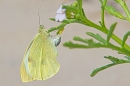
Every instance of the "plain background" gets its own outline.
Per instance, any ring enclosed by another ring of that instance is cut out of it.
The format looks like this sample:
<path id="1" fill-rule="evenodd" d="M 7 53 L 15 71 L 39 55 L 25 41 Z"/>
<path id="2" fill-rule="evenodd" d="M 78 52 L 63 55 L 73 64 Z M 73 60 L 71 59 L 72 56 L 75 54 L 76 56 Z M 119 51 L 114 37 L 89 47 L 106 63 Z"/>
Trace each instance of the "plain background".
<path id="1" fill-rule="evenodd" d="M 130 82 L 130 64 L 118 65 L 105 70 L 99 73 L 95 76 L 94 77 L 90 77 L 90 73 L 96 68 L 107 64 L 111 62 L 103 58 L 103 56 L 112 55 L 116 57 L 123 58 L 124 58 L 123 55 L 118 55 L 117 52 L 109 49 L 69 49 L 63 46 L 62 44 L 70 40 L 75 36 L 79 36 L 85 38 L 91 38 L 84 33 L 91 31 L 95 33 L 100 33 L 105 38 L 106 36 L 95 29 L 78 24 L 73 24 L 65 26 L 65 30 L 61 36 L 62 36 L 62 42 L 57 48 L 59 54 L 57 58 L 57 59 L 61 66 L 60 70 L 56 75 L 49 79 L 44 81 L 35 81 L 27 83 L 23 83 L 21 80 L 20 73 L 20 67 L 23 57 L 25 51 L 28 45 L 34 36 L 38 31 L 39 24 L 38 19 L 38 7 L 40 11 L 40 13 L 41 23 L 44 24 L 45 28 L 48 29 L 55 26 L 61 24 L 49 20 L 49 18 L 54 17 L 55 17 L 56 13 L 56 11 L 62 3 L 71 3 L 74 1 L 72 0 L 65 1 L 61 0 L 0 0 L 0 86 L 129 86 Z M 83 6 L 86 14 L 88 18 L 98 24 L 98 22 L 100 19 L 100 2 L 97 0 L 84 0 L 83 2 Z M 106 24 L 108 28 L 112 23 L 118 21 L 118 24 L 116 29 L 114 33 L 121 38 L 122 38 L 124 34 L 128 31 L 130 26 L 128 22 L 126 21 L 122 21 L 111 16 L 107 14 L 106 15 Z M 116 9 L 122 12 L 123 12 L 119 6 L 112 1 L 114 0 L 110 0 L 109 4 L 113 5 Z M 130 4 L 130 0 L 126 0 L 128 4 Z M 127 43 L 129 44 L 130 42 L 128 39 Z"/>

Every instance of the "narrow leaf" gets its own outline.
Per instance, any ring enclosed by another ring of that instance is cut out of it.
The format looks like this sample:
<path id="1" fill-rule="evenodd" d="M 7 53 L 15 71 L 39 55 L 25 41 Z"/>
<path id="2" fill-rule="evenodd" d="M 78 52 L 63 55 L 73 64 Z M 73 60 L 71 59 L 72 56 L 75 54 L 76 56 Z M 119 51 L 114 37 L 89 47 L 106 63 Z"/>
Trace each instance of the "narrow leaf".
<path id="1" fill-rule="evenodd" d="M 114 16 L 118 18 L 126 20 L 126 19 L 121 13 L 116 10 L 111 6 L 104 6 L 104 8 L 109 14 Z"/>
<path id="2" fill-rule="evenodd" d="M 99 35 L 100 34 L 95 34 L 91 32 L 86 32 L 86 34 L 94 38 L 100 42 L 104 44 L 106 43 L 106 40 Z"/>
<path id="3" fill-rule="evenodd" d="M 115 28 L 117 24 L 117 22 L 116 22 L 111 25 L 107 35 L 107 43 L 109 43 L 109 41 L 112 35 Z"/>
<path id="4" fill-rule="evenodd" d="M 125 43 L 127 39 L 130 34 L 130 31 L 129 31 L 124 35 L 122 43 L 122 48 L 124 48 Z"/>
<path id="5" fill-rule="evenodd" d="M 78 44 L 77 43 L 75 44 L 70 41 L 63 44 L 63 45 L 70 48 L 86 48 L 87 46 L 88 45 Z"/>
<path id="6" fill-rule="evenodd" d="M 84 39 L 80 37 L 75 36 L 73 39 L 73 40 L 85 43 L 89 45 L 92 44 L 94 44 L 94 41 L 91 39 Z"/>
<path id="7" fill-rule="evenodd" d="M 130 22 L 130 11 L 125 1 L 127 0 L 115 0 L 116 2 L 120 4 L 124 11 L 126 15 L 126 19 Z"/>
<path id="8" fill-rule="evenodd" d="M 117 64 L 130 63 L 130 60 L 126 60 L 115 58 L 117 57 L 109 56 L 104 56 L 104 58 L 108 59 L 114 63 L 112 63 L 107 65 L 97 68 L 91 73 L 91 77 L 92 77 L 98 73 L 99 72 L 110 67 L 117 65 Z"/>
<path id="9" fill-rule="evenodd" d="M 53 32 L 51 31 L 57 30 L 63 28 L 67 25 L 67 23 L 63 23 L 59 25 L 60 26 L 50 28 L 48 31 L 49 32 Z"/>
<path id="10" fill-rule="evenodd" d="M 113 64 L 110 64 L 103 66 L 99 68 L 97 68 L 93 71 L 92 72 L 90 76 L 92 77 L 97 74 L 97 73 L 110 67 L 115 65 L 115 63 L 111 63 Z"/>
<path id="11" fill-rule="evenodd" d="M 114 63 L 116 64 L 129 63 L 130 63 L 130 61 L 128 60 L 119 59 L 115 57 L 111 56 L 105 56 L 104 58 L 108 59 Z"/>
<path id="12" fill-rule="evenodd" d="M 94 43 L 89 45 L 85 44 L 87 45 L 82 44 L 74 43 L 70 41 L 63 44 L 63 45 L 70 48 L 87 48 L 85 49 L 94 48 L 108 48 L 106 46 L 101 44 L 102 43 Z"/>
<path id="13" fill-rule="evenodd" d="M 101 0 L 99 0 L 102 5 L 103 5 L 103 1 Z"/>
<path id="14" fill-rule="evenodd" d="M 128 56 L 123 56 L 128 60 L 130 60 L 130 57 Z"/>
<path id="15" fill-rule="evenodd" d="M 50 20 L 55 21 L 55 18 L 49 18 Z"/>

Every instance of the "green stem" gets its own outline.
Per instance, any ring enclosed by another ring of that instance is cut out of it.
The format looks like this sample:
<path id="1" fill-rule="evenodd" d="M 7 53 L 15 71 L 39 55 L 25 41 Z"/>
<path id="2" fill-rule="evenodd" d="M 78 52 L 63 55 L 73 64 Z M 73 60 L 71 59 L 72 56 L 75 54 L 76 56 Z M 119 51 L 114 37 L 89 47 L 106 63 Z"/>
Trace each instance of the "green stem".
<path id="1" fill-rule="evenodd" d="M 87 23 L 89 23 L 90 26 L 95 28 L 100 31 L 106 34 L 108 33 L 108 29 L 104 27 L 102 27 L 94 23 L 82 16 L 81 15 L 82 20 Z M 116 42 L 121 46 L 122 44 L 122 40 L 114 34 L 112 34 L 112 39 Z M 126 44 L 125 45 L 124 47 L 129 50 L 130 50 L 130 46 Z"/>
<path id="2" fill-rule="evenodd" d="M 104 17 L 104 10 L 103 6 L 105 6 L 107 1 L 108 0 L 105 0 L 103 4 L 102 2 L 102 5 L 101 10 L 102 8 L 101 14 L 102 26 L 105 27 L 107 26 L 105 26 Z"/>
<path id="3" fill-rule="evenodd" d="M 115 46 L 112 44 L 108 44 L 107 47 L 108 48 L 115 50 L 128 56 L 130 56 L 130 55 L 129 51 L 125 49 L 121 49 L 120 47 Z"/>
<path id="4" fill-rule="evenodd" d="M 104 10 L 102 6 L 101 16 L 103 16 L 101 18 L 102 22 L 102 26 L 105 27 L 107 26 L 105 26 L 104 17 Z"/>

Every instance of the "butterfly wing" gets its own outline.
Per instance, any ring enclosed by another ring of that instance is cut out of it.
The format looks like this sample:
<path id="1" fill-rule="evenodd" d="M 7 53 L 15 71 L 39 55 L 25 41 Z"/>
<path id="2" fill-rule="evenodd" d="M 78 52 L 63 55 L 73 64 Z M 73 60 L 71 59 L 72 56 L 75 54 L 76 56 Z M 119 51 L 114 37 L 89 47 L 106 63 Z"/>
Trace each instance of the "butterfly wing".
<path id="1" fill-rule="evenodd" d="M 20 70 L 21 78 L 23 82 L 28 82 L 34 80 L 35 80 L 31 75 L 29 70 L 28 61 L 28 55 L 30 51 L 30 48 L 33 42 L 33 40 L 28 47 L 25 53 L 21 66 Z"/>
<path id="2" fill-rule="evenodd" d="M 34 39 L 28 48 L 26 53 L 25 54 L 21 67 L 21 77 L 23 82 L 28 82 L 34 80 L 45 80 L 51 77 L 58 72 L 58 71 L 60 67 L 59 63 L 56 60 L 57 52 L 55 46 L 52 41 L 49 37 L 44 37 L 44 35 L 39 33 L 34 37 Z"/>

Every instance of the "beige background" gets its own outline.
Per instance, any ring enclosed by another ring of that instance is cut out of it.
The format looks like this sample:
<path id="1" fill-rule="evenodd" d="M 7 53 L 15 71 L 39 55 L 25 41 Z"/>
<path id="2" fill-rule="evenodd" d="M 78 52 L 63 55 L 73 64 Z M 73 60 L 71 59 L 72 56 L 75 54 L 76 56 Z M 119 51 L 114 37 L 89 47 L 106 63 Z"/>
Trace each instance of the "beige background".
<path id="1" fill-rule="evenodd" d="M 72 39 L 74 35 L 86 38 L 90 38 L 84 33 L 88 31 L 92 31 L 95 33 L 100 33 L 100 32 L 92 28 L 77 24 L 73 24 L 66 26 L 65 30 L 62 35 L 62 40 L 61 44 L 57 47 L 59 54 L 57 58 L 61 66 L 60 70 L 56 75 L 49 79 L 44 81 L 35 81 L 28 83 L 23 83 L 21 80 L 19 71 L 20 69 L 21 62 L 23 58 L 24 53 L 27 47 L 31 40 L 37 32 L 39 27 L 38 20 L 38 7 L 40 11 L 41 23 L 45 25 L 46 29 L 50 29 L 49 28 L 60 24 L 49 20 L 50 17 L 54 17 L 56 15 L 56 11 L 59 6 L 63 3 L 65 3 L 63 0 L 0 0 L 0 86 L 129 86 L 130 82 L 130 64 L 127 64 L 115 66 L 101 72 L 94 77 L 90 77 L 90 72 L 91 74 L 92 70 L 96 68 L 104 65 L 110 63 L 108 60 L 103 58 L 103 56 L 111 55 L 116 56 L 123 59 L 123 55 L 118 55 L 116 51 L 113 51 L 109 49 L 72 49 L 72 50 L 62 46 L 63 43 Z M 87 17 L 93 21 L 97 23 L 100 19 L 100 4 L 98 0 L 84 0 L 83 4 Z M 111 16 L 107 15 L 106 16 L 107 27 L 108 26 L 117 20 L 119 22 L 117 27 L 114 33 L 118 35 L 121 39 L 122 38 L 124 34 L 128 31 L 130 26 L 128 22 L 126 21 L 122 21 Z M 115 2 L 111 2 L 109 3 L 113 5 L 119 10 L 120 10 L 119 6 L 114 3 Z M 68 1 L 65 2 L 70 4 L 73 0 Z M 130 4 L 129 0 L 126 1 Z M 104 37 L 105 37 L 105 35 L 101 33 Z M 129 45 L 130 41 L 127 41 Z"/>

